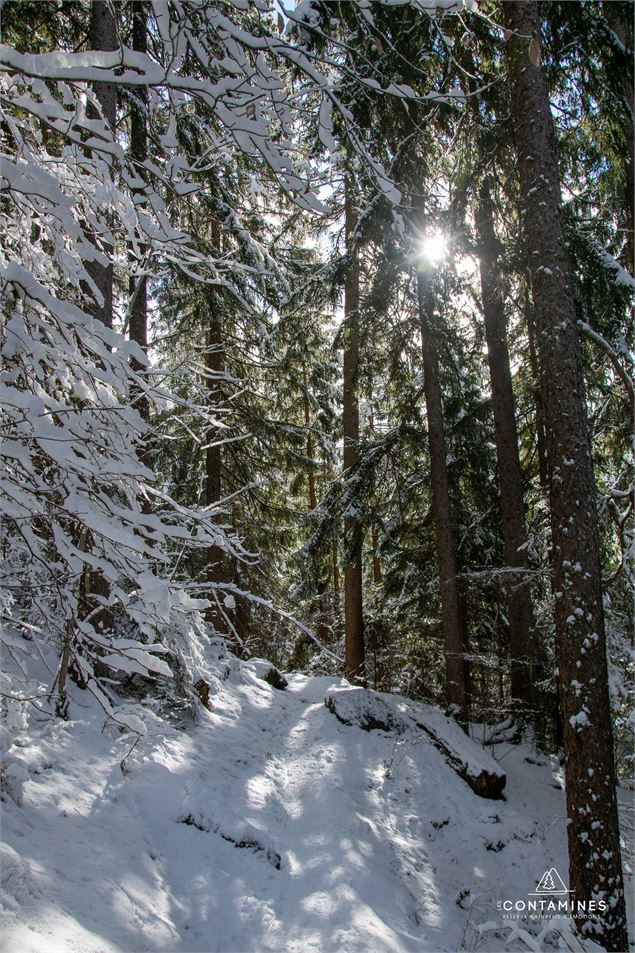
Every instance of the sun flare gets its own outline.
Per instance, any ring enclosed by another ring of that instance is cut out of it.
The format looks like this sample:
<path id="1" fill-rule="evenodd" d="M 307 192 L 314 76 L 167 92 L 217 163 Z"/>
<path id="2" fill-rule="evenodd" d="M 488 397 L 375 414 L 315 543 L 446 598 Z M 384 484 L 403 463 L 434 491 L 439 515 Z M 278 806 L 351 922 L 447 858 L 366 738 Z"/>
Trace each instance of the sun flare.
<path id="1" fill-rule="evenodd" d="M 433 233 L 424 237 L 421 246 L 421 250 L 422 256 L 432 264 L 437 264 L 443 260 L 446 256 L 448 251 L 447 242 L 443 235 L 439 233 Z"/>

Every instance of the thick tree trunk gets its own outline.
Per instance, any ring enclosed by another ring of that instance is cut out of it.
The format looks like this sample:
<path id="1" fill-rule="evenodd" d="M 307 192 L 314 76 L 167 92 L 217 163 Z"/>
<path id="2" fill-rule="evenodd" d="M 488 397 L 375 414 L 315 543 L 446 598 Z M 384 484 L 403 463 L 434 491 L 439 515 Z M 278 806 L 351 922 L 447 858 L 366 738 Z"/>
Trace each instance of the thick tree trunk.
<path id="1" fill-rule="evenodd" d="M 456 718 L 465 726 L 467 718 L 468 700 L 466 670 L 466 644 L 456 572 L 456 539 L 452 521 L 447 469 L 442 398 L 439 376 L 438 354 L 433 325 L 433 311 L 434 305 L 429 275 L 419 271 L 417 275 L 419 311 L 423 353 L 424 387 L 430 457 L 432 506 L 435 531 L 441 605 L 441 618 L 444 647 L 446 690 L 446 702 L 453 710 Z"/>
<path id="2" fill-rule="evenodd" d="M 491 384 L 502 525 L 506 565 L 523 570 L 527 568 L 526 544 L 527 540 L 524 516 L 523 479 L 519 456 L 515 411 L 507 337 L 507 332 L 497 240 L 494 229 L 492 201 L 488 186 L 484 185 L 481 190 L 476 215 L 480 255 L 480 269 L 483 309 Z M 534 627 L 530 590 L 526 577 L 513 580 L 508 602 L 512 708 L 521 713 L 533 707 L 532 681 L 534 654 L 533 649 Z"/>
<path id="3" fill-rule="evenodd" d="M 357 443 L 359 439 L 359 412 L 357 392 L 357 384 L 359 353 L 359 265 L 357 251 L 354 246 L 355 219 L 351 195 L 351 183 L 347 176 L 345 219 L 346 245 L 350 260 L 345 286 L 344 317 L 346 324 L 345 348 L 343 358 L 343 403 L 344 471 L 349 470 L 356 465 L 358 458 Z M 362 539 L 355 519 L 349 516 L 345 520 L 345 534 L 348 541 L 352 541 L 352 551 L 344 570 L 345 660 L 346 676 L 353 684 L 365 684 L 365 663 L 362 592 Z"/>
<path id="4" fill-rule="evenodd" d="M 146 87 L 136 87 L 135 92 L 135 102 L 131 109 L 130 142 L 130 155 L 136 166 L 136 174 L 143 179 L 143 164 L 148 159 L 147 136 L 147 117 L 148 93 Z M 147 353 L 148 338 L 147 325 L 147 278 L 143 273 L 131 275 L 129 282 L 130 310 L 129 337 Z M 144 2 L 136 0 L 130 4 L 132 18 L 132 43 L 134 51 L 146 54 L 147 50 L 147 10 Z M 146 421 L 149 416 L 149 406 L 144 394 L 137 394 L 136 399 L 136 406 Z M 133 359 L 131 364 L 136 371 L 141 369 L 139 363 Z M 134 256 L 131 261 L 138 266 L 138 262 Z M 149 463 L 146 454 L 143 461 Z M 142 254 L 146 249 L 140 248 Z"/>
<path id="5" fill-rule="evenodd" d="M 96 301 L 91 308 L 93 316 L 109 328 L 113 327 L 113 281 L 112 248 L 106 246 L 103 251 L 109 258 L 108 264 L 104 265 L 96 261 L 86 262 L 86 269 L 91 277 L 101 297 L 101 302 Z M 93 51 L 111 51 L 118 48 L 116 25 L 108 3 L 104 0 L 93 0 L 91 8 L 90 37 L 90 46 Z M 96 81 L 92 85 L 104 119 L 114 133 L 116 122 L 117 91 L 115 84 Z M 89 118 L 96 118 L 95 109 L 88 109 Z"/>
<path id="6" fill-rule="evenodd" d="M 595 488 L 585 402 L 581 355 L 569 264 L 560 209 L 559 173 L 546 79 L 540 64 L 538 4 L 533 0 L 504 3 L 505 23 L 514 34 L 509 42 L 509 62 L 512 86 L 512 112 L 525 214 L 524 218 L 536 312 L 539 358 L 546 419 L 546 438 L 549 469 L 556 627 L 556 650 L 564 737 L 570 879 L 575 901 L 594 900 L 607 905 L 597 919 L 579 920 L 581 933 L 597 936 L 610 952 L 628 950 L 615 783 L 611 714 L 609 700 Z"/>
<path id="7" fill-rule="evenodd" d="M 528 338 L 530 369 L 531 368 L 533 397 L 534 401 L 539 475 L 539 482 L 545 493 L 548 489 L 548 476 L 545 427 L 544 401 L 540 383 L 540 375 L 535 338 L 535 319 L 533 303 L 530 288 L 527 286 L 525 296 L 525 316 Z"/>

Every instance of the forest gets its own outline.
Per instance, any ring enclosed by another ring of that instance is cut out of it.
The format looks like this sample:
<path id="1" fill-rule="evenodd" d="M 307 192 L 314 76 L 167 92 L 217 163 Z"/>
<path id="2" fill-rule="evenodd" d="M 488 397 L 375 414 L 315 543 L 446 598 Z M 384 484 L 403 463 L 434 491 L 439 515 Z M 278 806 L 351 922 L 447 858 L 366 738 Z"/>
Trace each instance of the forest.
<path id="1" fill-rule="evenodd" d="M 156 951 L 408 953 L 453 950 L 629 951 L 634 837 L 634 758 L 633 293 L 634 289 L 633 0 L 0 0 L 1 577 L 0 780 L 3 820 L 0 890 L 9 953 Z"/>

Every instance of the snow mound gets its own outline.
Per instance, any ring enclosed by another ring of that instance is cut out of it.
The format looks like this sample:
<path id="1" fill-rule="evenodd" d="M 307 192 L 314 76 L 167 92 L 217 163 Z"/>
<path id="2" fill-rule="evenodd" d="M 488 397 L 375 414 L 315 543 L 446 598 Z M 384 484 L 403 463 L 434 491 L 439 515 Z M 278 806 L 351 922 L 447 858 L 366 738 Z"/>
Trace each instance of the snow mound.
<path id="1" fill-rule="evenodd" d="M 500 798 L 506 783 L 506 776 L 494 758 L 471 740 L 454 720 L 431 706 L 409 702 L 398 696 L 385 695 L 358 687 L 339 687 L 330 689 L 325 698 L 325 706 L 344 724 L 357 726 L 367 731 L 379 729 L 388 732 L 402 733 L 417 731 L 422 731 L 447 762 L 475 793 L 486 798 Z"/>
<path id="2" fill-rule="evenodd" d="M 288 685 L 288 681 L 277 668 L 265 659 L 253 658 L 241 664 L 244 671 L 252 673 L 255 677 L 263 680 L 278 690 L 284 690 Z"/>
<path id="3" fill-rule="evenodd" d="M 12 847 L 5 843 L 0 843 L 0 900 L 3 906 L 11 910 L 18 910 L 20 905 L 38 896 L 39 891 L 35 884 L 29 863 L 15 851 Z"/>
<path id="4" fill-rule="evenodd" d="M 344 725 L 355 725 L 366 731 L 377 730 L 402 732 L 406 730 L 408 726 L 406 720 L 397 713 L 378 693 L 361 688 L 353 687 L 340 687 L 329 690 L 325 697 L 325 705 Z"/>

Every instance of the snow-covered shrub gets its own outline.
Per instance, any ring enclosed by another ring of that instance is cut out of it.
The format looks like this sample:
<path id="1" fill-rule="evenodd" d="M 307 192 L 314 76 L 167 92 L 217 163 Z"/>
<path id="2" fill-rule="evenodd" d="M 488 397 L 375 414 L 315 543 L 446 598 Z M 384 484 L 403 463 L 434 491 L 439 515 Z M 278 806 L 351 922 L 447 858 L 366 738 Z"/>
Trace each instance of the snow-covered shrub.
<path id="1" fill-rule="evenodd" d="M 182 546 L 207 547 L 218 543 L 239 555 L 239 548 L 213 520 L 213 513 L 178 506 L 153 485 L 153 475 L 139 458 L 145 424 L 133 405 L 134 376 L 128 359 L 139 349 L 91 318 L 77 306 L 54 297 L 32 273 L 14 263 L 0 262 L 0 291 L 7 319 L 2 328 L 3 362 L 0 387 L 4 409 L 1 430 L 4 463 L 0 497 L 4 527 L 5 566 L 4 583 L 13 598 L 5 603 L 5 615 L 15 623 L 26 623 L 51 633 L 60 645 L 66 645 L 83 681 L 93 682 L 95 660 L 126 672 L 170 674 L 158 635 L 174 624 L 174 616 L 196 614 L 204 605 L 171 579 L 173 564 Z M 127 620 L 132 624 L 137 638 L 122 635 Z M 146 501 L 152 501 L 152 513 L 144 511 Z"/>
<path id="2" fill-rule="evenodd" d="M 101 298 L 87 266 L 91 262 L 107 263 L 124 246 L 128 257 L 116 263 L 123 269 L 141 268 L 144 250 L 152 249 L 158 267 L 165 254 L 191 269 L 200 259 L 187 246 L 187 236 L 171 228 L 164 202 L 149 184 L 142 199 L 132 188 L 135 171 L 107 125 L 101 118 L 88 118 L 87 101 L 99 109 L 87 84 L 49 83 L 14 70 L 0 73 L 0 93 L 4 122 L 0 143 L 0 292 L 2 364 L 0 370 L 2 468 L 0 490 L 4 568 L 2 577 L 4 633 L 20 630 L 55 646 L 60 660 L 54 687 L 63 695 L 67 673 L 95 693 L 108 711 L 110 705 L 98 678 L 118 670 L 132 674 L 169 676 L 170 632 L 191 629 L 208 603 L 178 579 L 178 562 L 184 549 L 217 547 L 238 560 L 244 557 L 238 540 L 218 519 L 218 510 L 177 505 L 157 482 L 142 457 L 149 426 L 136 407 L 141 394 L 150 408 L 181 400 L 167 390 L 158 371 L 149 374 L 147 357 L 139 347 L 92 316 L 92 305 Z M 46 126 L 57 134 L 44 136 Z"/>

